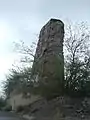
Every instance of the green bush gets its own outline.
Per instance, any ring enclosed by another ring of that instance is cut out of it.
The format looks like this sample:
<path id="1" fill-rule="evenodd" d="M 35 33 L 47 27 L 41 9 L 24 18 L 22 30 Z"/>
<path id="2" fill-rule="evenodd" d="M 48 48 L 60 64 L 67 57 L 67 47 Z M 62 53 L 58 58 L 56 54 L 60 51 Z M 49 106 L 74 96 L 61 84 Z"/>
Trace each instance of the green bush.
<path id="1" fill-rule="evenodd" d="M 8 105 L 4 107 L 3 106 L 2 111 L 12 111 L 12 106 Z"/>
<path id="2" fill-rule="evenodd" d="M 24 109 L 24 107 L 22 106 L 18 106 L 16 110 L 16 112 L 22 112 Z"/>

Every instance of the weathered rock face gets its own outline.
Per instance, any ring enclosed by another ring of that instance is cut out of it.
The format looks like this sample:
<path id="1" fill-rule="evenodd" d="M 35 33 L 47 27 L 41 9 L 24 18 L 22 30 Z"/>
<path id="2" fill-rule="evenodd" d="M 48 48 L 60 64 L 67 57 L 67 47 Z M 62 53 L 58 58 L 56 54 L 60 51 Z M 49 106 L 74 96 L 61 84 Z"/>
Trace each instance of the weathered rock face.
<path id="1" fill-rule="evenodd" d="M 34 70 L 34 74 L 38 75 L 38 79 L 42 81 L 43 83 L 48 84 L 52 82 L 50 81 L 52 81 L 56 82 L 55 84 L 57 84 L 57 78 L 58 79 L 59 79 L 60 84 L 63 81 L 64 77 L 64 63 L 63 50 L 63 46 L 64 30 L 64 25 L 62 21 L 56 19 L 52 19 L 44 26 L 43 27 L 40 32 L 39 39 L 37 46 L 35 57 L 35 61 L 34 64 L 36 65 Z M 53 86 L 54 88 L 54 85 Z"/>
<path id="2" fill-rule="evenodd" d="M 62 21 L 56 19 L 52 19 L 41 29 L 38 43 L 36 53 L 36 58 L 40 58 L 41 56 L 43 57 L 47 55 L 56 54 L 60 54 L 63 58 L 63 44 L 64 30 L 64 23 L 63 25 Z M 44 54 L 45 53 L 47 54 Z"/>

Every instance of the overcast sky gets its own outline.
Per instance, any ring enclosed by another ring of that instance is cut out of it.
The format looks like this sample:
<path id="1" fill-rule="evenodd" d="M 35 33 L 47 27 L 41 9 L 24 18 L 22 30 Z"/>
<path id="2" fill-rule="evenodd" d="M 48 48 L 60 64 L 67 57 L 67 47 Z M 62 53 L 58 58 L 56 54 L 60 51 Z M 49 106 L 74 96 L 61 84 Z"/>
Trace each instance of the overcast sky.
<path id="1" fill-rule="evenodd" d="M 26 43 L 31 44 L 32 41 L 36 39 L 36 34 L 38 34 L 42 26 L 51 18 L 58 18 L 64 21 L 67 19 L 71 20 L 72 22 L 79 21 L 88 21 L 86 22 L 90 23 L 90 0 L 0 0 L 0 80 L 2 81 L 4 78 L 4 73 L 5 75 L 10 67 L 11 69 L 12 64 L 16 58 L 16 54 L 12 53 L 13 49 L 12 45 L 13 41 L 15 41 L 24 40 Z"/>

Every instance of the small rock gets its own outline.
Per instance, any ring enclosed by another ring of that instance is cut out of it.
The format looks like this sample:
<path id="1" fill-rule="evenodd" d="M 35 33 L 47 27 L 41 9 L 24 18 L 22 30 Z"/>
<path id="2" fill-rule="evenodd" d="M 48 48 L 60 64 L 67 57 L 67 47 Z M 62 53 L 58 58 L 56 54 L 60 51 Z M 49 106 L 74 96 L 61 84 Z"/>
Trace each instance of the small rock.
<path id="1" fill-rule="evenodd" d="M 27 119 L 28 120 L 35 120 L 35 117 L 34 116 L 24 115 L 23 114 L 23 118 Z"/>
<path id="2" fill-rule="evenodd" d="M 84 119 L 86 117 L 83 115 L 81 115 L 81 118 Z"/>

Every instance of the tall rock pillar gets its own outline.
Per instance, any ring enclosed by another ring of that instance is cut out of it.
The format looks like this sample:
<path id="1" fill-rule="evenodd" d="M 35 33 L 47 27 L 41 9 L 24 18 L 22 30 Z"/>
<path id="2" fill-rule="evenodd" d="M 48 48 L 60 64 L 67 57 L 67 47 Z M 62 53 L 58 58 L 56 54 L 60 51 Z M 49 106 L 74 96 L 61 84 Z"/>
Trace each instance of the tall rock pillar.
<path id="1" fill-rule="evenodd" d="M 57 19 L 50 19 L 50 21 L 44 26 L 43 27 L 40 32 L 39 39 L 36 50 L 34 65 L 33 64 L 34 68 L 34 73 L 38 78 L 38 79 L 42 85 L 43 87 L 43 84 L 46 88 L 47 89 L 49 87 L 48 91 L 52 91 L 55 95 L 59 93 L 60 93 L 62 85 L 64 78 L 64 65 L 63 48 L 64 31 L 64 25 L 62 21 Z"/>

